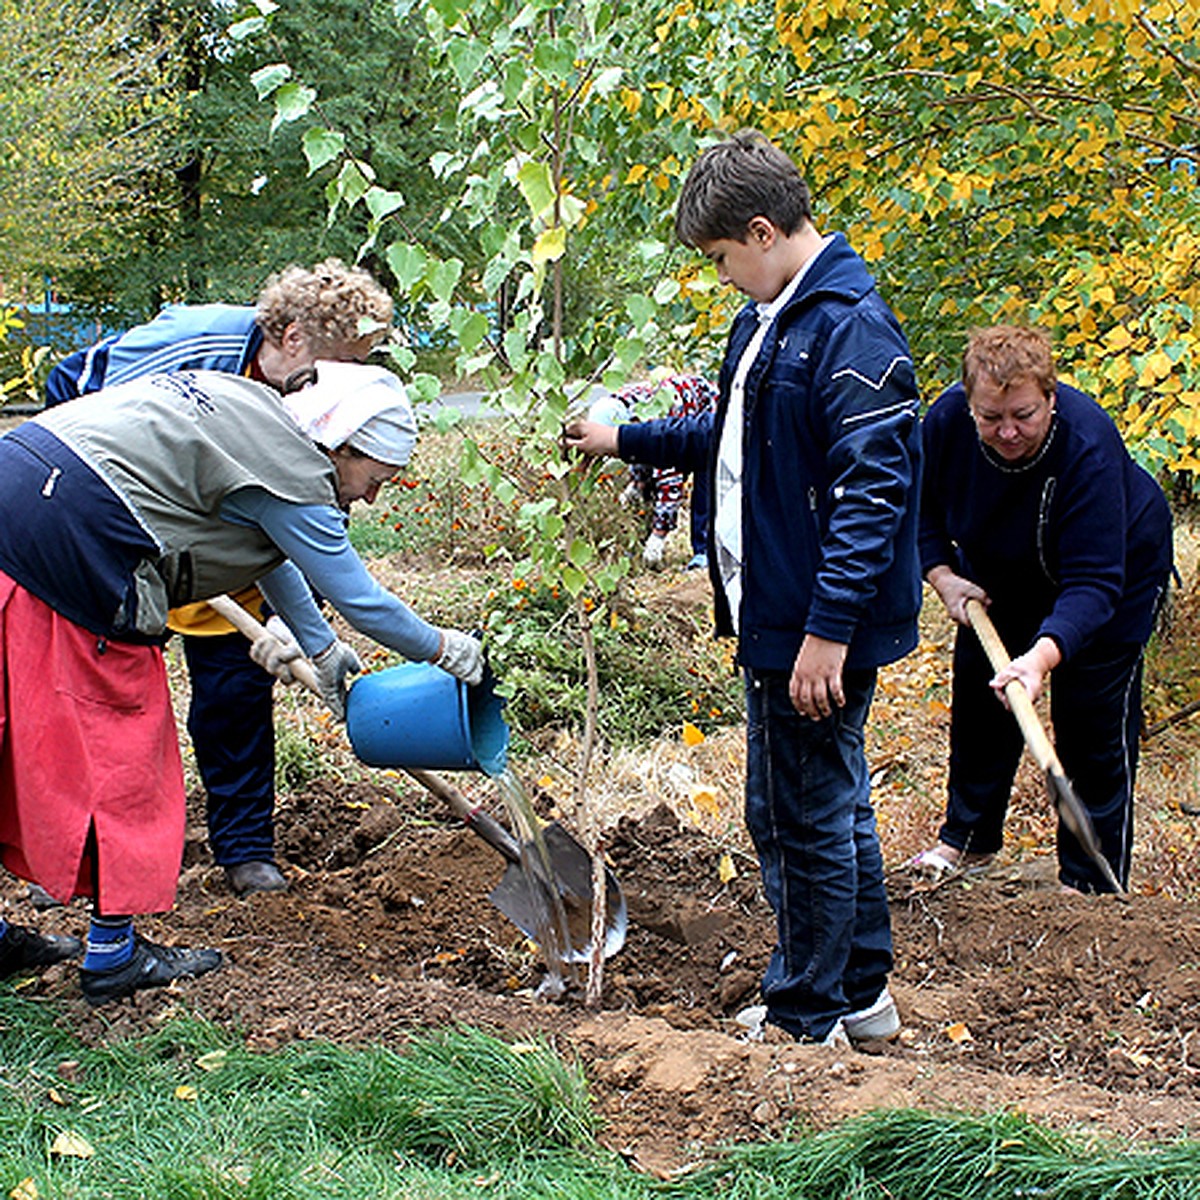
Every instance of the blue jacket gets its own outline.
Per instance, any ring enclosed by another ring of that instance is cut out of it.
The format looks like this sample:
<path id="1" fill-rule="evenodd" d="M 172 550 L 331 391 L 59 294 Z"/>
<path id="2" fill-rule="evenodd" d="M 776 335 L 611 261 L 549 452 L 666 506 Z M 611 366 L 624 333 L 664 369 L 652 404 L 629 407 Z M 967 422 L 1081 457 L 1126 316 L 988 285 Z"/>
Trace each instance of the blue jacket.
<path id="1" fill-rule="evenodd" d="M 1031 642 L 1040 636 L 1052 637 L 1067 660 L 1087 644 L 1138 645 L 1148 640 L 1172 562 L 1171 512 L 1161 487 L 1131 459 L 1111 418 L 1092 398 L 1062 383 L 1057 386 L 1054 418 L 1044 444 L 1032 461 L 1012 466 L 981 444 L 961 384 L 955 384 L 933 404 L 922 423 L 926 462 L 922 501 L 920 545 L 923 572 L 944 564 L 983 587 L 993 602 L 993 617 L 999 627 Z"/>
<path id="2" fill-rule="evenodd" d="M 863 262 L 839 233 L 823 248 L 773 323 L 747 379 L 744 411 L 743 596 L 739 624 L 739 661 L 752 669 L 790 671 L 806 633 L 849 645 L 846 668 L 873 668 L 902 657 L 916 645 L 921 588 L 916 545 L 920 450 L 918 394 L 909 348 L 895 317 L 880 296 Z M 758 322 L 756 305 L 749 304 L 734 321 L 720 377 L 720 401 L 714 414 L 620 426 L 619 448 L 622 459 L 708 471 L 710 495 L 715 496 L 715 460 L 728 407 L 733 374 Z M 712 554 L 718 636 L 735 631 Z M 713 538 L 714 511 L 709 518 L 710 546 Z"/>
<path id="3" fill-rule="evenodd" d="M 145 375 L 186 370 L 214 370 L 242 376 L 263 342 L 254 308 L 221 304 L 167 306 L 151 321 L 70 354 L 52 369 L 46 383 L 47 407 Z"/>

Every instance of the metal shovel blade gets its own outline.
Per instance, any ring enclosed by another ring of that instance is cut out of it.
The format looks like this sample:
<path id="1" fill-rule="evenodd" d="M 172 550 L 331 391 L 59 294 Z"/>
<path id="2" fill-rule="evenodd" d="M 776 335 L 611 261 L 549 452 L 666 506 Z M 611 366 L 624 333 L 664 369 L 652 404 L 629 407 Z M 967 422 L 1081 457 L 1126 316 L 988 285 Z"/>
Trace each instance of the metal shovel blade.
<path id="1" fill-rule="evenodd" d="M 1105 878 L 1117 895 L 1125 893 L 1100 847 L 1090 816 L 1066 777 L 1049 768 L 1046 771 L 1046 783 L 1060 821 L 1075 838 Z"/>
<path id="2" fill-rule="evenodd" d="M 503 877 L 488 897 L 496 908 L 535 942 L 552 917 L 552 886 L 557 886 L 566 916 L 570 941 L 569 962 L 587 962 L 591 954 L 591 913 L 593 896 L 591 859 L 585 849 L 556 822 L 544 827 L 541 832 L 553 874 L 553 884 L 539 875 L 532 877 L 517 862 L 510 862 Z M 611 957 L 624 946 L 629 921 L 624 894 L 613 874 L 606 867 L 606 921 L 603 957 Z"/>

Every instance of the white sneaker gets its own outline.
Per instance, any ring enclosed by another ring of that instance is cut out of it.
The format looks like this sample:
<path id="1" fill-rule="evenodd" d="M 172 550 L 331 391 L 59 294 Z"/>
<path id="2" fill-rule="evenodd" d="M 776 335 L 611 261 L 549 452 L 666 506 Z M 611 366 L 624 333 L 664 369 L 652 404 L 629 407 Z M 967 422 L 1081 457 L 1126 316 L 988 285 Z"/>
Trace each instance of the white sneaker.
<path id="1" fill-rule="evenodd" d="M 739 1011 L 733 1019 L 746 1030 L 745 1039 L 751 1041 L 759 1041 L 763 1040 L 766 1021 L 767 1009 L 766 1005 L 752 1005 Z"/>
<path id="2" fill-rule="evenodd" d="M 846 1026 L 846 1017 L 838 1020 L 825 1037 L 820 1043 L 824 1047 L 842 1050 L 852 1049 L 852 1042 L 848 1034 Z"/>
<path id="3" fill-rule="evenodd" d="M 889 1040 L 900 1032 L 901 1022 L 897 1007 L 886 986 L 874 1002 L 866 1008 L 846 1015 L 842 1020 L 845 1033 L 852 1041 Z"/>
<path id="4" fill-rule="evenodd" d="M 765 1005 L 752 1005 L 736 1013 L 735 1021 L 746 1029 L 745 1041 L 763 1041 L 765 1036 L 767 1009 Z M 814 1039 L 796 1038 L 800 1043 L 818 1044 L 828 1048 L 841 1049 L 852 1049 L 852 1043 L 847 1034 L 843 1020 L 839 1019 L 823 1039 L 818 1042 Z"/>

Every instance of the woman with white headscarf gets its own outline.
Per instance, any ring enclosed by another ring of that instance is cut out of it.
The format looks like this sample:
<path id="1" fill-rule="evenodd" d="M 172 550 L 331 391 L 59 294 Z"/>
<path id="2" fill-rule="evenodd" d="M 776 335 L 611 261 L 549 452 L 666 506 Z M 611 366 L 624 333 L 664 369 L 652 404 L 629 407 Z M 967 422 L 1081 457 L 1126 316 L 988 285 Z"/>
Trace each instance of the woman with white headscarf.
<path id="1" fill-rule="evenodd" d="M 94 1005 L 217 968 L 219 951 L 159 946 L 134 933 L 131 914 L 170 909 L 183 850 L 185 797 L 175 724 L 162 656 L 168 609 L 258 584 L 315 666 L 327 704 L 342 717 L 346 674 L 360 669 L 357 657 L 321 616 L 308 583 L 358 630 L 411 659 L 433 662 L 469 684 L 479 683 L 483 668 L 480 644 L 464 632 L 436 628 L 375 582 L 346 538 L 346 510 L 355 499 L 370 502 L 410 457 L 417 429 L 402 385 L 382 367 L 321 362 L 310 385 L 286 399 L 270 388 L 238 376 L 204 371 L 144 377 L 42 413 L 0 439 L 0 857 L 9 869 L 60 899 L 91 895 L 93 912 L 80 978 L 84 997 Z M 73 957 L 84 949 L 76 939 L 44 935 L 0 920 L 0 977 Z"/>

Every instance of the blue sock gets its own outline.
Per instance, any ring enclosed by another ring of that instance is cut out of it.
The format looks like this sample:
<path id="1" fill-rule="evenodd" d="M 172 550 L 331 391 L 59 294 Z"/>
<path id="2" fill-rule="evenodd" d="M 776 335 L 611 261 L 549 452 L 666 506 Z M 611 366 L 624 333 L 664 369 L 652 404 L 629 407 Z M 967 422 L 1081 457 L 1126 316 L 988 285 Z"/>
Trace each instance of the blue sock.
<path id="1" fill-rule="evenodd" d="M 81 967 L 84 971 L 97 972 L 112 971 L 124 966 L 132 957 L 134 942 L 132 918 L 126 917 L 102 918 L 93 916 L 88 930 L 86 954 Z"/>

